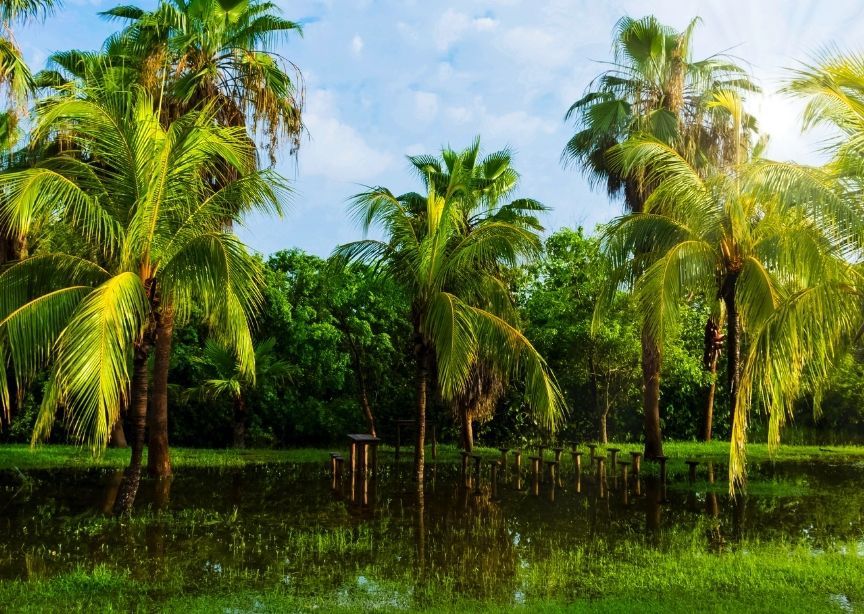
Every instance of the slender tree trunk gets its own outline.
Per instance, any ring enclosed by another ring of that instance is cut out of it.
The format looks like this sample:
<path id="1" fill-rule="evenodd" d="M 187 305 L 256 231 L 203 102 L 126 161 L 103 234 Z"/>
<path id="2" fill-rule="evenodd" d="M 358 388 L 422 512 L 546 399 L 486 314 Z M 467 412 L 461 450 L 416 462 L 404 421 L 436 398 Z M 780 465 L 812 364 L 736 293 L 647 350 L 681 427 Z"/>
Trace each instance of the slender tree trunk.
<path id="1" fill-rule="evenodd" d="M 605 420 L 600 402 L 599 387 L 594 360 L 594 354 L 592 349 L 588 356 L 589 384 L 591 396 L 594 407 L 595 414 L 598 420 L 598 439 L 605 443 L 604 437 L 605 429 Z"/>
<path id="2" fill-rule="evenodd" d="M 128 447 L 127 441 L 123 424 L 123 416 L 121 415 L 115 423 L 112 429 L 109 441 L 109 447 L 113 448 L 124 449 Z"/>
<path id="3" fill-rule="evenodd" d="M 737 309 L 735 285 L 737 281 L 737 274 L 732 274 L 724 282 L 723 298 L 726 309 L 727 323 L 727 333 L 726 337 L 727 347 L 727 383 L 730 401 L 730 427 L 734 425 L 736 408 L 740 382 L 740 343 L 739 336 L 740 328 L 739 315 Z"/>
<path id="4" fill-rule="evenodd" d="M 710 379 L 706 393 L 706 397 L 702 427 L 702 440 L 709 443 L 712 439 L 713 417 L 716 388 L 716 373 L 719 354 L 718 341 L 718 327 L 711 317 L 706 322 L 704 337 L 704 343 L 703 366 L 708 373 Z"/>
<path id="5" fill-rule="evenodd" d="M 605 392 L 604 405 L 600 414 L 599 433 L 600 437 L 599 442 L 604 445 L 608 443 L 608 431 L 607 427 L 608 423 L 608 415 L 610 411 L 609 390 L 609 385 L 607 381 Z M 614 472 L 617 468 L 613 468 Z"/>
<path id="6" fill-rule="evenodd" d="M 368 393 L 366 379 L 361 364 L 360 357 L 355 355 L 354 361 L 355 363 L 355 371 L 358 389 L 358 393 L 361 407 L 368 426 L 369 433 L 373 436 L 377 436 L 374 417 L 368 397 Z"/>
<path id="7" fill-rule="evenodd" d="M 164 304 L 156 328 L 156 335 L 153 371 L 153 384 L 152 397 L 148 414 L 149 437 L 148 448 L 148 472 L 151 477 L 169 477 L 172 473 L 168 436 L 168 378 L 173 337 L 174 319 L 174 311 L 170 305 Z"/>
<path id="8" fill-rule="evenodd" d="M 416 385 L 417 389 L 416 441 L 414 462 L 415 476 L 418 486 L 418 491 L 422 492 L 425 475 L 425 441 L 426 419 L 427 400 L 429 373 L 429 351 L 422 339 L 418 339 L 415 350 L 417 363 Z"/>
<path id="9" fill-rule="evenodd" d="M 246 423 L 247 417 L 245 401 L 242 395 L 238 395 L 234 400 L 233 445 L 236 448 L 245 448 L 246 444 Z"/>
<path id="10" fill-rule="evenodd" d="M 468 408 L 462 407 L 460 410 L 463 449 L 469 453 L 473 453 L 473 428 L 470 411 Z"/>
<path id="11" fill-rule="evenodd" d="M 131 511 L 139 486 L 140 480 L 147 419 L 148 393 L 149 384 L 148 361 L 149 347 L 143 344 L 135 349 L 133 361 L 133 372 L 131 388 L 131 400 L 128 415 L 129 424 L 132 434 L 132 446 L 130 463 L 125 473 L 121 487 L 114 504 L 114 513 L 118 515 L 128 515 Z"/>
<path id="12" fill-rule="evenodd" d="M 656 341 L 644 325 L 641 338 L 642 346 L 642 352 L 641 363 L 643 379 L 643 402 L 645 437 L 645 444 L 644 455 L 646 459 L 652 459 L 663 455 L 659 403 L 661 354 L 660 349 Z"/>

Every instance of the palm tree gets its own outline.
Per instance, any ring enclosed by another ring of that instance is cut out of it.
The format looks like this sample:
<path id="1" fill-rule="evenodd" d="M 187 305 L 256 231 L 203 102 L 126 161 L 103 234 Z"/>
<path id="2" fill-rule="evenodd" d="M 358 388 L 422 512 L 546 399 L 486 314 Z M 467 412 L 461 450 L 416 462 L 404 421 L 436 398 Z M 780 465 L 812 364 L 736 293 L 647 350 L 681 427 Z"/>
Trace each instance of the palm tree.
<path id="1" fill-rule="evenodd" d="M 278 210 L 282 180 L 272 172 L 255 170 L 254 154 L 242 129 L 217 127 L 212 109 L 189 114 L 163 127 L 148 95 L 134 91 L 130 93 L 91 92 L 87 98 L 59 97 L 42 108 L 33 136 L 36 143 L 56 135 L 64 144 L 63 151 L 27 169 L 0 174 L 0 218 L 17 233 L 26 234 L 35 221 L 50 216 L 54 227 L 72 229 L 85 243 L 79 255 L 49 251 L 24 259 L 0 274 L 0 354 L 12 367 L 19 387 L 31 381 L 37 369 L 50 363 L 50 377 L 33 436 L 34 443 L 49 433 L 57 407 L 62 407 L 71 433 L 97 451 L 103 448 L 124 404 L 132 429 L 132 456 L 117 511 L 129 511 L 137 489 L 143 452 L 149 381 L 148 361 L 158 338 L 164 332 L 163 305 L 178 305 L 175 316 L 182 321 L 190 317 L 192 304 L 198 305 L 217 339 L 234 350 L 245 373 L 254 374 L 254 352 L 248 325 L 261 299 L 262 267 L 233 234 L 224 230 L 224 217 L 256 206 Z M 239 177 L 215 191 L 206 189 L 199 177 L 217 172 L 228 164 Z M 5 380 L 0 387 L 4 407 L 9 407 Z"/>
<path id="2" fill-rule="evenodd" d="M 743 477 L 743 447 L 749 403 L 755 388 L 761 386 L 762 401 L 772 398 L 772 432 L 780 427 L 781 415 L 807 386 L 814 386 L 823 375 L 840 337 L 835 329 L 823 334 L 788 324 L 833 320 L 841 331 L 849 331 L 856 320 L 847 289 L 860 287 L 859 275 L 846 258 L 850 255 L 848 236 L 839 224 L 829 222 L 842 207 L 827 206 L 822 199 L 805 197 L 797 187 L 814 184 L 805 181 L 814 174 L 800 167 L 769 162 L 758 158 L 743 161 L 732 169 L 718 169 L 706 175 L 667 144 L 653 138 L 632 139 L 616 147 L 611 156 L 614 165 L 644 173 L 655 186 L 641 214 L 629 214 L 615 220 L 604 233 L 604 244 L 616 266 L 610 286 L 629 281 L 650 335 L 662 343 L 665 332 L 676 327 L 682 301 L 689 296 L 716 296 L 725 307 L 727 371 L 733 439 L 730 473 L 733 484 Z M 740 100 L 730 95 L 715 100 L 738 122 L 742 118 Z M 741 360 L 742 334 L 750 340 L 746 360 Z M 640 259 L 650 258 L 647 267 Z"/>
<path id="3" fill-rule="evenodd" d="M 298 148 L 303 129 L 302 120 L 303 93 L 300 70 L 274 50 L 277 44 L 288 40 L 292 34 L 302 34 L 301 24 L 281 18 L 278 6 L 272 2 L 256 0 L 163 0 L 154 11 L 148 12 L 133 6 L 121 5 L 102 13 L 106 17 L 130 22 L 119 36 L 137 49 L 142 64 L 142 81 L 153 94 L 161 93 L 167 99 L 163 109 L 170 117 L 205 104 L 214 104 L 218 121 L 225 126 L 249 126 L 253 131 L 260 130 L 265 139 L 272 164 L 281 139 L 288 138 L 292 143 L 292 153 Z"/>
<path id="4" fill-rule="evenodd" d="M 653 15 L 638 20 L 626 17 L 618 21 L 613 32 L 613 66 L 596 78 L 583 96 L 570 107 L 564 119 L 574 120 L 577 129 L 562 153 L 563 162 L 580 166 L 593 185 L 604 184 L 610 196 L 623 196 L 625 207 L 631 213 L 641 213 L 653 188 L 644 173 L 624 174 L 608 162 L 608 152 L 614 146 L 637 134 L 647 134 L 673 147 L 698 168 L 709 167 L 723 159 L 725 146 L 722 132 L 717 132 L 710 123 L 705 104 L 717 90 L 755 90 L 744 70 L 723 55 L 697 61 L 691 58 L 692 38 L 697 19 L 680 32 L 662 24 Z M 644 326 L 642 333 L 643 408 L 645 427 L 645 457 L 650 458 L 662 455 L 659 401 L 662 348 Z"/>
<path id="5" fill-rule="evenodd" d="M 222 126 L 247 127 L 263 136 L 272 165 L 279 145 L 284 138 L 290 139 L 292 154 L 299 148 L 302 131 L 303 89 L 299 70 L 275 51 L 276 44 L 303 30 L 299 24 L 282 18 L 276 5 L 271 2 L 256 0 L 171 0 L 161 2 L 154 11 L 148 12 L 133 6 L 121 5 L 103 13 L 106 17 L 127 21 L 128 25 L 119 35 L 107 40 L 106 45 L 119 45 L 136 58 L 139 81 L 161 105 L 163 123 L 205 104 L 214 107 L 216 121 Z M 152 476 L 167 476 L 171 471 L 168 443 L 168 375 L 173 334 L 172 312 L 175 306 L 165 305 L 166 330 L 158 340 L 153 380 L 154 400 L 148 418 L 150 431 L 148 469 Z M 232 179 L 230 167 L 220 173 L 228 180 Z M 218 174 L 208 180 L 218 185 Z M 224 222 L 229 225 L 234 216 L 228 216 Z"/>
<path id="6" fill-rule="evenodd" d="M 376 188 L 353 197 L 352 209 L 366 232 L 373 226 L 385 234 L 385 240 L 366 239 L 338 247 L 336 252 L 341 258 L 374 262 L 406 290 L 411 302 L 411 322 L 414 332 L 417 393 L 417 441 L 415 449 L 415 474 L 421 490 L 424 477 L 424 452 L 427 398 L 430 379 L 434 375 L 443 401 L 450 403 L 468 387 L 471 371 L 480 355 L 488 356 L 502 373 L 522 372 L 525 378 L 525 398 L 543 424 L 553 429 L 565 408 L 559 389 L 541 356 L 519 330 L 517 313 L 506 283 L 497 272 L 502 268 L 515 265 L 524 256 L 534 256 L 542 249 L 538 234 L 517 221 L 495 218 L 496 209 L 469 217 L 465 213 L 476 204 L 471 165 L 464 152 L 456 156 L 444 190 L 433 173 L 426 173 L 427 196 L 411 193 L 397 196 L 385 188 Z M 472 231 L 466 231 L 466 220 L 470 220 Z"/>
<path id="7" fill-rule="evenodd" d="M 292 370 L 290 363 L 276 358 L 274 338 L 269 338 L 256 344 L 254 349 L 255 359 L 255 372 L 251 374 L 243 368 L 233 350 L 211 339 L 206 342 L 202 356 L 195 360 L 211 377 L 203 382 L 200 386 L 189 390 L 187 394 L 200 396 L 206 399 L 230 398 L 233 404 L 233 447 L 244 448 L 246 444 L 246 433 L 248 418 L 247 398 L 249 391 L 266 383 L 277 384 L 289 378 Z"/>
<path id="8" fill-rule="evenodd" d="M 465 182 L 465 189 L 460 198 L 463 219 L 460 232 L 465 238 L 474 230 L 479 221 L 501 221 L 521 227 L 527 232 L 539 232 L 543 229 L 535 214 L 547 208 L 533 199 L 521 198 L 504 202 L 518 187 L 519 175 L 512 165 L 512 153 L 506 148 L 481 157 L 480 140 L 477 136 L 470 146 L 460 152 L 447 148 L 442 151 L 440 158 L 426 155 L 408 157 L 427 190 L 433 188 L 440 193 L 446 192 L 453 180 Z M 450 402 L 453 414 L 462 431 L 462 446 L 467 451 L 473 451 L 473 422 L 490 420 L 498 403 L 506 391 L 507 373 L 496 367 L 493 359 L 478 354 L 470 371 L 469 378 L 461 392 Z M 501 276 L 500 262 L 490 262 L 489 274 Z M 422 219 L 422 209 L 413 213 Z"/>
<path id="9" fill-rule="evenodd" d="M 6 154 L 14 148 L 20 137 L 18 129 L 20 117 L 25 113 L 34 88 L 34 80 L 14 37 L 13 27 L 37 19 L 42 19 L 51 13 L 59 3 L 54 0 L 10 0 L 0 3 L 0 81 L 0 87 L 4 92 L 7 107 L 5 111 L 0 112 L 0 152 Z M 19 258 L 21 246 L 13 239 L 8 229 L 0 225 L 0 265 Z"/>

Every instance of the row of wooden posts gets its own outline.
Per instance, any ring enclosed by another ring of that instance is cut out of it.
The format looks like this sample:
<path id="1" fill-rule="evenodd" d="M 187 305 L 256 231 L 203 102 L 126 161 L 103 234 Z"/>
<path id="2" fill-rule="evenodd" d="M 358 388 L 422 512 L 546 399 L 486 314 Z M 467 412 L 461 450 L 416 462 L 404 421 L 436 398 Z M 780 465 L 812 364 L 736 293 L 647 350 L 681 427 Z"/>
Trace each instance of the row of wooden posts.
<path id="1" fill-rule="evenodd" d="M 356 473 L 365 474 L 370 471 L 374 476 L 377 472 L 378 458 L 377 448 L 381 440 L 370 435 L 358 434 L 349 436 L 349 470 L 352 474 Z M 553 459 L 545 459 L 546 445 L 536 447 L 537 454 L 529 457 L 532 476 L 537 477 L 547 472 L 553 481 L 561 465 L 561 458 L 566 448 L 560 447 L 551 448 L 554 455 Z M 643 454 L 639 452 L 630 452 L 631 460 L 618 460 L 620 448 L 608 448 L 610 465 L 613 474 L 617 465 L 622 470 L 622 477 L 626 480 L 630 469 L 635 477 L 640 475 Z M 587 444 L 591 466 L 596 463 L 598 474 L 606 475 L 606 457 L 596 455 L 597 444 Z M 475 464 L 475 472 L 479 476 L 482 456 L 462 451 L 462 473 L 467 473 L 470 458 Z M 502 447 L 500 460 L 493 461 L 490 469 L 492 480 L 496 482 L 498 467 L 506 467 L 508 455 L 512 449 Z M 343 473 L 344 458 L 339 453 L 331 453 L 331 472 L 334 477 Z M 583 452 L 573 446 L 570 451 L 574 469 L 581 473 Z M 665 483 L 667 478 L 666 465 L 667 457 L 660 456 L 653 459 L 659 464 L 661 481 Z M 521 471 L 522 453 L 520 449 L 512 450 L 514 471 Z M 691 483 L 695 481 L 699 461 L 688 460 L 689 471 L 688 478 Z M 546 472 L 542 472 L 544 462 L 546 466 Z M 433 457 L 436 450 L 434 446 Z"/>

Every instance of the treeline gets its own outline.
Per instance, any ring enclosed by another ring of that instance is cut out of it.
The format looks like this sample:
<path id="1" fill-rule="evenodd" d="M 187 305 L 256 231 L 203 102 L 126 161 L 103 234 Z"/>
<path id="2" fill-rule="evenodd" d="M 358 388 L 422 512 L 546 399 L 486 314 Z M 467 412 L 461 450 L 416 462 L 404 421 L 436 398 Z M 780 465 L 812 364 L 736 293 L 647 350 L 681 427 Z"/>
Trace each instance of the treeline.
<path id="1" fill-rule="evenodd" d="M 237 416 L 235 397 L 232 392 L 233 362 L 209 344 L 207 327 L 188 325 L 176 329 L 170 373 L 171 441 L 179 445 L 204 447 L 318 445 L 340 442 L 347 432 L 368 431 L 367 406 L 379 434 L 393 440 L 396 420 L 409 416 L 414 403 L 411 332 L 406 317 L 409 306 L 402 291 L 370 267 L 359 265 L 348 268 L 299 250 L 277 252 L 266 260 L 266 302 L 256 326 L 257 346 L 268 351 L 257 358 L 258 382 L 242 390 L 246 416 Z M 607 275 L 608 265 L 597 238 L 578 230 L 562 229 L 547 238 L 543 256 L 536 262 L 511 271 L 510 277 L 527 335 L 550 363 L 570 409 L 557 435 L 564 440 L 605 440 L 641 440 L 642 430 L 638 322 L 629 297 L 622 293 L 611 316 L 592 332 L 595 301 Z M 704 303 L 693 302 L 677 334 L 667 341 L 661 393 L 664 435 L 675 440 L 697 440 L 701 438 L 709 374 L 703 368 Z M 798 404 L 794 425 L 783 438 L 787 441 L 829 443 L 864 441 L 864 352 L 852 351 L 842 358 L 823 398 L 821 418 L 814 418 L 812 403 L 807 399 Z M 546 435 L 523 406 L 518 386 L 502 399 L 491 418 L 474 426 L 478 444 L 523 443 Z M 30 441 L 40 399 L 39 387 L 35 387 L 2 437 L 5 441 Z M 428 417 L 442 440 L 459 442 L 459 426 L 448 407 L 436 398 Z M 715 399 L 714 436 L 723 440 L 729 436 L 728 398 L 721 385 Z M 69 441 L 63 422 L 57 421 L 53 441 Z M 245 438 L 236 440 L 237 421 L 245 421 Z M 756 423 L 755 440 L 762 438 Z"/>

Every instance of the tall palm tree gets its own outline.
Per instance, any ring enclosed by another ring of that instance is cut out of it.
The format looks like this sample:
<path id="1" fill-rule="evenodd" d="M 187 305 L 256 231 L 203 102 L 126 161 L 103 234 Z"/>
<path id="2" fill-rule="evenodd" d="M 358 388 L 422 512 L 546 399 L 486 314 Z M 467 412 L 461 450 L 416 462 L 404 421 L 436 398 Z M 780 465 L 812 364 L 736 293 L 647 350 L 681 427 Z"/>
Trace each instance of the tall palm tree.
<path id="1" fill-rule="evenodd" d="M 206 342 L 202 355 L 196 360 L 207 372 L 211 376 L 199 386 L 187 391 L 191 395 L 198 395 L 208 399 L 227 397 L 233 402 L 233 445 L 237 448 L 245 448 L 248 417 L 247 399 L 249 391 L 265 383 L 277 384 L 290 377 L 292 369 L 288 362 L 278 359 L 275 352 L 275 339 L 271 337 L 256 344 L 254 348 L 255 360 L 255 373 L 249 373 L 238 360 L 234 350 L 210 339 Z"/>
<path id="2" fill-rule="evenodd" d="M 103 448 L 124 404 L 132 427 L 132 456 L 117 511 L 129 511 L 137 489 L 144 443 L 149 381 L 148 361 L 164 328 L 162 305 L 169 303 L 179 306 L 175 315 L 183 321 L 191 316 L 191 304 L 199 305 L 217 340 L 233 348 L 244 371 L 254 373 L 254 352 L 248 325 L 261 299 L 262 267 L 233 234 L 224 230 L 224 217 L 254 207 L 279 210 L 281 181 L 274 172 L 255 170 L 254 153 L 242 129 L 218 127 L 211 109 L 189 114 L 163 127 L 148 95 L 135 91 L 128 93 L 91 92 L 87 98 L 60 97 L 43 107 L 32 137 L 38 142 L 55 136 L 65 144 L 61 152 L 25 170 L 0 174 L 0 218 L 17 233 L 26 234 L 35 221 L 50 216 L 55 227 L 70 227 L 85 243 L 82 254 L 42 253 L 20 261 L 0 274 L 0 354 L 12 365 L 18 385 L 26 385 L 40 366 L 50 364 L 50 378 L 34 433 L 34 443 L 49 433 L 57 407 L 62 407 L 71 433 L 97 450 Z M 199 177 L 217 172 L 229 164 L 238 177 L 215 191 L 206 189 Z M 0 387 L 4 407 L 9 407 L 6 381 Z"/>
<path id="3" fill-rule="evenodd" d="M 412 193 L 397 196 L 385 188 L 376 188 L 353 197 L 352 208 L 365 231 L 374 226 L 386 235 L 384 240 L 367 239 L 341 246 L 335 252 L 343 258 L 379 263 L 383 271 L 403 286 L 411 299 L 411 322 L 414 330 L 417 392 L 417 440 L 415 450 L 415 474 L 421 490 L 424 477 L 424 449 L 428 387 L 433 374 L 443 400 L 450 403 L 468 387 L 471 371 L 479 356 L 489 357 L 503 373 L 521 372 L 525 378 L 525 398 L 542 423 L 553 429 L 565 408 L 559 389 L 541 356 L 519 330 L 517 313 L 506 283 L 497 272 L 502 268 L 515 265 L 522 257 L 536 255 L 542 247 L 537 233 L 519 222 L 495 218 L 496 209 L 470 217 L 465 212 L 474 206 L 473 174 L 464 170 L 473 166 L 458 153 L 445 187 L 439 184 L 433 173 L 426 173 L 427 196 Z M 473 229 L 467 233 L 465 226 L 470 218 Z"/>
<path id="4" fill-rule="evenodd" d="M 814 175 L 806 169 L 751 158 L 730 169 L 703 174 L 670 146 L 653 138 L 631 139 L 616 147 L 611 156 L 613 163 L 645 173 L 655 186 L 641 214 L 629 214 L 615 220 L 605 232 L 604 243 L 616 267 L 611 285 L 629 280 L 650 334 L 661 342 L 666 331 L 675 328 L 682 303 L 689 295 L 716 296 L 725 305 L 727 370 L 733 438 L 730 473 L 733 483 L 742 478 L 746 415 L 754 388 L 761 386 L 761 394 L 775 397 L 772 413 L 773 428 L 780 424 L 781 416 L 806 386 L 816 386 L 842 336 L 837 331 L 850 331 L 857 320 L 855 302 L 847 289 L 860 287 L 859 274 L 847 258 L 851 255 L 847 231 L 831 219 L 844 208 L 826 191 L 830 204 L 795 190 Z M 822 334 L 788 325 L 791 318 L 797 325 L 806 319 L 812 323 L 830 315 L 838 328 Z M 743 112 L 735 96 L 724 96 L 715 101 L 740 122 Z M 741 361 L 742 335 L 750 339 L 746 359 Z M 651 256 L 649 266 L 639 261 L 645 253 Z M 792 350 L 802 344 L 807 350 Z M 764 376 L 768 371 L 776 382 Z"/>
<path id="5" fill-rule="evenodd" d="M 594 185 L 604 184 L 610 196 L 622 196 L 627 212 L 641 213 L 653 188 L 645 173 L 624 173 L 609 162 L 608 152 L 614 146 L 637 134 L 647 134 L 673 147 L 698 168 L 712 165 L 724 156 L 725 145 L 722 133 L 713 129 L 705 104 L 717 90 L 755 90 L 744 70 L 724 56 L 715 56 L 702 60 L 693 60 L 691 52 L 693 33 L 698 20 L 694 20 L 681 32 L 660 23 L 654 16 L 637 19 L 625 17 L 618 21 L 613 32 L 613 66 L 601 74 L 590 84 L 585 94 L 570 107 L 564 119 L 575 121 L 576 131 L 565 147 L 561 157 L 565 163 L 578 165 Z M 643 407 L 645 428 L 645 455 L 649 458 L 662 455 L 659 400 L 662 349 L 645 325 L 642 332 Z"/>
<path id="6" fill-rule="evenodd" d="M 280 142 L 287 138 L 291 143 L 291 153 L 299 148 L 302 131 L 303 88 L 299 69 L 279 55 L 275 45 L 303 32 L 300 24 L 281 18 L 279 8 L 272 2 L 256 0 L 166 0 L 150 12 L 124 4 L 102 13 L 107 17 L 128 22 L 126 29 L 105 44 L 120 44 L 137 58 L 140 82 L 160 104 L 163 123 L 206 104 L 214 107 L 216 121 L 225 126 L 249 128 L 263 137 L 272 165 Z M 173 334 L 173 305 L 165 305 L 166 330 L 158 341 L 153 377 L 154 399 L 149 416 L 149 447 L 148 468 L 151 475 L 164 476 L 171 473 L 168 445 L 168 375 Z M 219 182 L 219 174 L 207 179 L 212 185 Z M 229 181 L 232 177 L 228 167 L 221 172 Z M 230 225 L 233 216 L 224 221 Z"/>
<path id="7" fill-rule="evenodd" d="M 462 152 L 447 148 L 443 150 L 440 157 L 425 155 L 408 157 L 427 190 L 434 187 L 437 192 L 445 193 L 453 180 L 465 182 L 465 188 L 460 197 L 463 220 L 459 232 L 465 237 L 475 230 L 478 221 L 502 221 L 519 226 L 529 233 L 544 230 L 535 215 L 547 208 L 533 199 L 521 198 L 505 202 L 518 187 L 519 175 L 512 165 L 512 153 L 507 148 L 481 156 L 480 138 L 478 137 Z M 470 371 L 469 378 L 461 392 L 450 402 L 454 416 L 462 431 L 462 446 L 467 451 L 473 450 L 473 422 L 489 420 L 507 387 L 507 373 L 496 367 L 493 359 L 478 354 Z M 491 261 L 489 273 L 498 276 L 502 274 L 500 262 Z M 422 209 L 414 213 L 421 219 L 423 215 Z"/>

